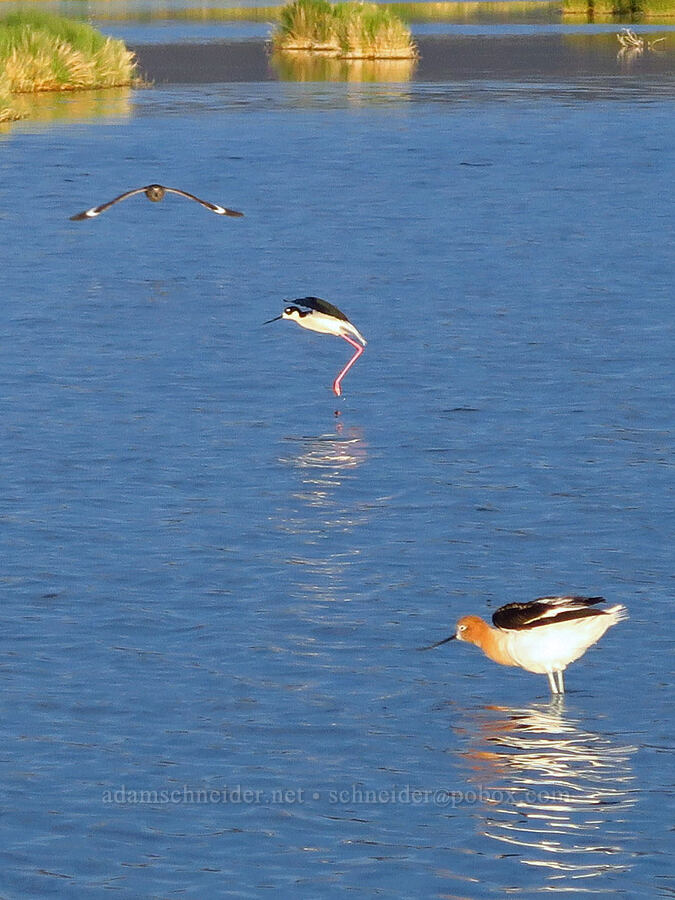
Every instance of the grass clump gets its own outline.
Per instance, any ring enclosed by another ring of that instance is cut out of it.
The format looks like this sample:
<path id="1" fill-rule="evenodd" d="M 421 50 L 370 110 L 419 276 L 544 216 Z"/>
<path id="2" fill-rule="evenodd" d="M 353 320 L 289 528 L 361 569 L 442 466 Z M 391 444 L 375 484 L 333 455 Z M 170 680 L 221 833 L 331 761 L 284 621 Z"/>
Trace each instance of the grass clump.
<path id="1" fill-rule="evenodd" d="M 365 2 L 341 2 L 333 4 L 325 0 L 294 0 L 282 8 L 274 41 L 275 47 L 280 50 L 306 51 L 327 53 L 347 59 L 397 59 L 414 58 L 417 54 L 409 29 L 397 16 L 385 7 Z"/>
<path id="2" fill-rule="evenodd" d="M 328 0 L 296 0 L 283 6 L 279 15 L 279 22 L 275 42 L 279 48 L 303 50 L 335 50 L 339 48 L 335 17 L 333 13 L 334 7 Z"/>
<path id="3" fill-rule="evenodd" d="M 0 69 L 0 122 L 12 121 L 20 117 L 16 110 L 13 107 L 9 80 L 5 74 Z"/>
<path id="4" fill-rule="evenodd" d="M 0 20 L 0 88 L 4 82 L 11 93 L 98 88 L 128 85 L 134 81 L 135 66 L 133 53 L 127 50 L 123 42 L 106 37 L 87 24 L 38 11 L 19 11 Z"/>
<path id="5" fill-rule="evenodd" d="M 341 51 L 340 55 L 344 58 L 369 58 L 373 59 L 411 57 L 416 55 L 409 28 L 393 13 L 384 7 L 371 3 L 341 2 L 334 7 L 334 13 L 338 23 L 337 33 Z"/>

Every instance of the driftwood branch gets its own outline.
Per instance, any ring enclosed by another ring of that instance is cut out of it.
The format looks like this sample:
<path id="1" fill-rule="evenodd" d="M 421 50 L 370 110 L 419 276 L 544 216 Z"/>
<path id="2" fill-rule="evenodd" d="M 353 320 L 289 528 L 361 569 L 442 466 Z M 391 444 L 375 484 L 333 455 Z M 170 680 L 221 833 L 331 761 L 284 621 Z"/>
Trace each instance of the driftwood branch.
<path id="1" fill-rule="evenodd" d="M 659 49 L 656 45 L 665 41 L 665 36 L 651 41 L 640 37 L 633 31 L 626 27 L 621 30 L 617 35 L 617 39 L 621 45 L 620 53 L 624 51 L 633 51 L 641 54 L 646 50 L 651 51 Z"/>

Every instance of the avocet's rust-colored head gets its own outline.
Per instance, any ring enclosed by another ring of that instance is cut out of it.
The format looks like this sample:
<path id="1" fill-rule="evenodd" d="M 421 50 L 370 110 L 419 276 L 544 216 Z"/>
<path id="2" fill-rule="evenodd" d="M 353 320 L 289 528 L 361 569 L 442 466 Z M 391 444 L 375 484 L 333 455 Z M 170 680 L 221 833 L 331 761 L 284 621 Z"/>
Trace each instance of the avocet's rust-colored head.
<path id="1" fill-rule="evenodd" d="M 486 631 L 489 627 L 485 621 L 479 617 L 474 615 L 468 615 L 460 618 L 457 624 L 455 635 L 457 640 L 463 641 L 479 645 Z"/>
<path id="2" fill-rule="evenodd" d="M 449 636 L 428 646 L 418 648 L 422 650 L 432 649 L 456 639 L 462 641 L 473 643 L 479 645 L 485 632 L 489 627 L 480 617 L 471 615 L 460 617 L 455 632 Z"/>

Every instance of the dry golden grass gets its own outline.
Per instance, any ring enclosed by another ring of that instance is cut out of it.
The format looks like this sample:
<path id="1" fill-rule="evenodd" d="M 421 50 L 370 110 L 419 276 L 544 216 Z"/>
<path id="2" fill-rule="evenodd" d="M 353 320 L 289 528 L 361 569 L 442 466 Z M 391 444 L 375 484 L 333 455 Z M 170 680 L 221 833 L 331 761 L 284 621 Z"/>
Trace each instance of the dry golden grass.
<path id="1" fill-rule="evenodd" d="M 342 57 L 349 59 L 382 59 L 411 58 L 416 57 L 416 50 L 407 26 L 387 9 L 368 3 L 342 3 L 337 5 L 338 19 L 342 26 L 338 30 L 338 36 Z"/>
<path id="2" fill-rule="evenodd" d="M 119 42 L 108 39 L 94 55 L 89 55 L 60 39 L 25 28 L 4 60 L 4 73 L 8 81 L 10 90 L 17 93 L 57 90 L 67 90 L 128 85 L 133 79 L 133 55 Z"/>
<path id="3" fill-rule="evenodd" d="M 13 121 L 21 116 L 14 108 L 12 103 L 11 92 L 9 84 L 9 80 L 4 72 L 0 71 L 0 122 Z"/>
<path id="4" fill-rule="evenodd" d="M 17 13 L 0 21 L 0 79 L 10 93 L 87 89 L 127 85 L 133 82 L 135 69 L 134 56 L 121 41 L 106 38 L 85 24 L 41 13 Z"/>
<path id="5" fill-rule="evenodd" d="M 352 59 L 408 59 L 416 57 L 416 49 L 407 26 L 396 16 L 387 9 L 374 3 L 348 2 L 332 4 L 324 0 L 295 0 L 281 10 L 278 29 L 274 38 L 274 44 L 277 50 L 307 51 L 316 52 Z"/>

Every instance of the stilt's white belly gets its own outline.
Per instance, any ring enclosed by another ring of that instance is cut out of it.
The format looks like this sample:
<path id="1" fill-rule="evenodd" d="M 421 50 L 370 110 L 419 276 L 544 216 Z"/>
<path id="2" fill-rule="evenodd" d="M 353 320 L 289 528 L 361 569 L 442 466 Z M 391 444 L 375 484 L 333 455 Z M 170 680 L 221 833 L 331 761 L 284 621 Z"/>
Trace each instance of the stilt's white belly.
<path id="1" fill-rule="evenodd" d="M 343 326 L 341 320 L 315 313 L 313 313 L 299 320 L 299 324 L 306 329 L 325 334 L 331 334 L 340 337 Z"/>
<path id="2" fill-rule="evenodd" d="M 330 334 L 340 337 L 347 335 L 357 339 L 365 346 L 366 341 L 357 329 L 350 322 L 315 312 L 296 320 L 303 328 L 324 334 Z"/>

